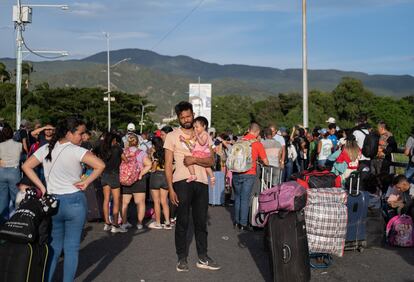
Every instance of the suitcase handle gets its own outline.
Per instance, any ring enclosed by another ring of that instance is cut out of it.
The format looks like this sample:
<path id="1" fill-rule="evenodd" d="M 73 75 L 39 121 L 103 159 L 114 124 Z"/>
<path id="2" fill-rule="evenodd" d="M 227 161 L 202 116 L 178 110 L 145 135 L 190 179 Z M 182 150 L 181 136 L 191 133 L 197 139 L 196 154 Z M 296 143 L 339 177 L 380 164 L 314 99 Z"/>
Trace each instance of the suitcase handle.
<path id="1" fill-rule="evenodd" d="M 283 263 L 288 264 L 291 259 L 292 255 L 290 247 L 288 245 L 284 244 L 282 249 L 283 253 Z"/>

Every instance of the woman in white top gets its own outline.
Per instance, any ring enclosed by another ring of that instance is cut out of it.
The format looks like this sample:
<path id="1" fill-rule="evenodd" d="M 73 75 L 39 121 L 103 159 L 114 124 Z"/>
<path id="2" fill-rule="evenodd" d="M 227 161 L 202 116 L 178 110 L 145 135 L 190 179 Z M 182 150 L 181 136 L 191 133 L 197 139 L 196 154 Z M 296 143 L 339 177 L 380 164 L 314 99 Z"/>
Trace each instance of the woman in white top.
<path id="1" fill-rule="evenodd" d="M 7 124 L 5 124 L 1 132 L 3 136 L 4 141 L 0 143 L 0 213 L 1 215 L 0 220 L 0 224 L 7 220 L 9 215 L 12 211 L 11 209 L 9 212 L 9 203 L 11 199 L 14 204 L 18 190 L 16 184 L 21 180 L 21 175 L 19 167 L 19 163 L 20 157 L 22 150 L 22 143 L 13 140 L 13 129 Z"/>
<path id="2" fill-rule="evenodd" d="M 75 118 L 68 118 L 59 122 L 57 126 L 55 135 L 49 143 L 39 148 L 24 164 L 22 168 L 25 173 L 40 190 L 45 194 L 46 188 L 35 173 L 34 168 L 43 163 L 47 187 L 47 192 L 56 196 L 59 201 L 59 206 L 57 214 L 52 217 L 52 231 L 51 229 L 49 265 L 47 273 L 48 281 L 52 281 L 54 272 L 63 248 L 65 254 L 64 259 L 64 282 L 72 282 L 75 277 L 78 261 L 78 257 L 81 235 L 87 212 L 87 206 L 85 194 L 82 191 L 86 189 L 102 172 L 105 166 L 103 162 L 87 150 L 79 146 L 81 142 L 81 137 L 86 129 L 84 122 Z M 87 178 L 81 181 L 82 168 L 80 163 L 84 163 L 93 169 L 93 173 Z"/>
<path id="3" fill-rule="evenodd" d="M 323 128 L 319 132 L 322 138 L 321 139 L 318 144 L 317 153 L 318 151 L 318 166 L 322 168 L 324 168 L 327 160 L 330 155 L 332 154 L 333 145 L 332 141 L 328 138 L 329 134 L 327 130 L 328 129 Z"/>

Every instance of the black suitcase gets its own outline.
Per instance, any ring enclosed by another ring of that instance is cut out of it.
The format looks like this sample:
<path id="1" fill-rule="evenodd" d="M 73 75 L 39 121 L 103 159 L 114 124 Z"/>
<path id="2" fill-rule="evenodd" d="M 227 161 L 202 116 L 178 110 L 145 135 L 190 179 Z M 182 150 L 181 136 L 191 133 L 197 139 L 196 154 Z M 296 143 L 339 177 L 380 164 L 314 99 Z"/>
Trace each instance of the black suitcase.
<path id="1" fill-rule="evenodd" d="M 294 282 L 309 281 L 311 275 L 310 270 L 309 253 L 305 221 L 304 215 L 303 211 L 280 214 L 274 214 L 270 216 L 266 230 L 266 236 L 269 249 L 269 259 L 274 281 L 281 282 L 286 282 L 290 281 Z"/>
<path id="2" fill-rule="evenodd" d="M 48 254 L 48 248 L 47 244 L 29 243 L 24 244 L 22 243 L 15 243 L 4 241 L 0 245 L 0 281 L 15 282 L 41 282 L 46 281 L 45 273 L 46 269 Z"/>
<path id="3" fill-rule="evenodd" d="M 89 222 L 94 221 L 99 221 L 103 220 L 103 193 L 102 188 L 100 183 L 100 179 L 96 179 L 93 183 L 89 185 L 85 191 L 85 195 L 87 199 L 88 211 L 87 215 L 87 219 Z"/>

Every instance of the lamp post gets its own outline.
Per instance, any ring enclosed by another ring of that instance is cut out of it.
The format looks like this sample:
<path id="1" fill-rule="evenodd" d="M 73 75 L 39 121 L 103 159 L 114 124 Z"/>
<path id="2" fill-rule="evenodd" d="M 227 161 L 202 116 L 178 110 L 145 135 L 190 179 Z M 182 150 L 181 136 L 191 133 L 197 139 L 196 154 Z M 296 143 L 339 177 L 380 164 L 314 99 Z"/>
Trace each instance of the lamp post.
<path id="1" fill-rule="evenodd" d="M 141 119 L 139 125 L 140 123 L 140 134 L 142 134 L 142 131 L 144 123 L 144 112 L 146 107 L 153 106 L 152 104 L 148 104 L 144 105 L 145 104 L 141 103 Z"/>
<path id="2" fill-rule="evenodd" d="M 24 41 L 22 33 L 25 25 L 32 22 L 32 7 L 47 7 L 60 8 L 63 10 L 68 10 L 68 5 L 26 5 L 28 4 L 22 5 L 20 0 L 17 0 L 17 5 L 13 6 L 13 20 L 15 24 L 16 34 L 16 129 L 19 129 L 21 121 L 21 93 L 22 71 L 22 57 Z M 35 54 L 44 53 L 54 53 L 58 52 L 63 54 L 61 55 L 63 56 L 67 55 L 67 52 L 64 53 L 60 51 L 40 51 L 34 52 L 30 50 L 28 51 Z"/>
<path id="3" fill-rule="evenodd" d="M 110 62 L 110 55 L 109 42 L 110 36 L 109 38 L 109 33 L 105 32 L 103 33 L 106 39 L 107 45 L 107 91 L 104 93 L 107 94 L 107 97 L 104 97 L 104 101 L 107 101 L 108 105 L 108 132 L 110 132 L 111 128 L 111 102 L 115 102 L 115 97 L 111 97 L 111 89 L 110 72 L 110 68 L 114 67 L 123 62 L 128 61 L 132 58 L 125 58 L 117 62 L 113 65 L 111 67 Z"/>
<path id="4" fill-rule="evenodd" d="M 303 125 L 306 129 L 308 126 L 308 87 L 307 66 L 307 36 L 306 15 L 306 0 L 302 0 L 302 53 L 303 75 Z"/>

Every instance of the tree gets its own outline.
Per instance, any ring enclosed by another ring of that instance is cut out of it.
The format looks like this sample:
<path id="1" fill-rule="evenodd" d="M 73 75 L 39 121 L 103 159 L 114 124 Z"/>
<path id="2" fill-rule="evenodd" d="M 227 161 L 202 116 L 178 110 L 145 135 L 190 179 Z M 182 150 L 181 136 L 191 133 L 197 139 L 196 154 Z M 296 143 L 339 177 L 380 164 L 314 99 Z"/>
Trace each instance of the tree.
<path id="1" fill-rule="evenodd" d="M 0 62 L 0 82 L 3 83 L 7 81 L 10 81 L 11 77 L 10 73 L 8 72 L 4 63 Z"/>
<path id="2" fill-rule="evenodd" d="M 337 111 L 339 119 L 350 122 L 355 122 L 360 112 L 366 112 L 374 96 L 371 92 L 365 89 L 361 81 L 353 78 L 345 77 L 332 92 L 334 101 L 334 105 Z"/>

